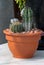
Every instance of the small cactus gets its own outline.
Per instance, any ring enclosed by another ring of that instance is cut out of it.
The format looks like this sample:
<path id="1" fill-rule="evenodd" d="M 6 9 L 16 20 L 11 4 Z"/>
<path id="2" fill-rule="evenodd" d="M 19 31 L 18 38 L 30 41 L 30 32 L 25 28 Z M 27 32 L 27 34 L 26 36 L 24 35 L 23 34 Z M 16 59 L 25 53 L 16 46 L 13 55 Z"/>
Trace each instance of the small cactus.
<path id="1" fill-rule="evenodd" d="M 10 30 L 15 33 L 18 32 L 23 32 L 24 30 L 23 25 L 22 27 L 22 23 L 18 22 L 13 22 L 15 23 L 10 24 Z"/>

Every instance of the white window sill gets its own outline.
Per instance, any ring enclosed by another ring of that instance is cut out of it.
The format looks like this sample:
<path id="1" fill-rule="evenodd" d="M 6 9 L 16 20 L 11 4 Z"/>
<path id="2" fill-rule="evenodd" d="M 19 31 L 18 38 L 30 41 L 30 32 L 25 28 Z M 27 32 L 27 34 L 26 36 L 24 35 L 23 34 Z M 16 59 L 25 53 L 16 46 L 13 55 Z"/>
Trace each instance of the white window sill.
<path id="1" fill-rule="evenodd" d="M 21 59 L 13 58 L 10 51 L 9 50 L 7 43 L 6 44 L 0 45 L 0 65 L 44 65 L 44 51 L 37 51 L 34 57 L 30 59 Z"/>

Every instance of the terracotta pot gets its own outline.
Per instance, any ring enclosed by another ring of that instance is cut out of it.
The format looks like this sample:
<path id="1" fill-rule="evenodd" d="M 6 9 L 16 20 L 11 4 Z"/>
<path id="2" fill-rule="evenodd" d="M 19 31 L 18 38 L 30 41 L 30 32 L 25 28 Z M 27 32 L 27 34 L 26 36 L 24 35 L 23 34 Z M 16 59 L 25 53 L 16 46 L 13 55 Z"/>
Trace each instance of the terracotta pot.
<path id="1" fill-rule="evenodd" d="M 20 33 L 13 33 L 9 31 L 9 28 L 7 31 L 7 29 L 3 31 L 6 36 L 5 35 L 7 42 L 8 40 L 8 45 L 10 50 L 12 53 L 14 57 L 19 58 L 30 58 L 34 56 L 34 54 L 38 47 L 39 41 L 41 37 L 41 33 L 43 33 L 41 31 L 33 33 L 33 32 Z"/>

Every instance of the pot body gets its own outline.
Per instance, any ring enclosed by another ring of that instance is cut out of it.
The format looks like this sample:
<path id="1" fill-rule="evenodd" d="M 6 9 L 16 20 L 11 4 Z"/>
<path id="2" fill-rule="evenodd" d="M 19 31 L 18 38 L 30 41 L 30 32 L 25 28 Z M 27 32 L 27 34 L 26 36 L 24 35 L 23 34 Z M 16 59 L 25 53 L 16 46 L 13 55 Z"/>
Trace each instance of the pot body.
<path id="1" fill-rule="evenodd" d="M 8 42 L 8 46 L 14 57 L 19 58 L 30 58 L 34 56 L 34 54 L 38 47 L 39 41 L 41 36 L 40 33 L 35 34 L 25 33 L 27 34 L 23 33 L 25 34 L 20 33 L 22 34 L 17 33 L 19 34 L 15 33 L 17 34 L 13 33 L 9 33 L 11 32 L 5 30 L 4 32 L 6 35 L 6 39 Z"/>

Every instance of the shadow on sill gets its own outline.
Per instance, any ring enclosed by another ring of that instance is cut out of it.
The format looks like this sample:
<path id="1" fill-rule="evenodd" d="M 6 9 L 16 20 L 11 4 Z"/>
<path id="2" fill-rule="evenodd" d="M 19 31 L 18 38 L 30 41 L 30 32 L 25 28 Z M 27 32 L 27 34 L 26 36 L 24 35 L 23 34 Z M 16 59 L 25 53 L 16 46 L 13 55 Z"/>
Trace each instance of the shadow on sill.
<path id="1" fill-rule="evenodd" d="M 39 42 L 38 50 L 44 50 L 44 36 Z"/>

